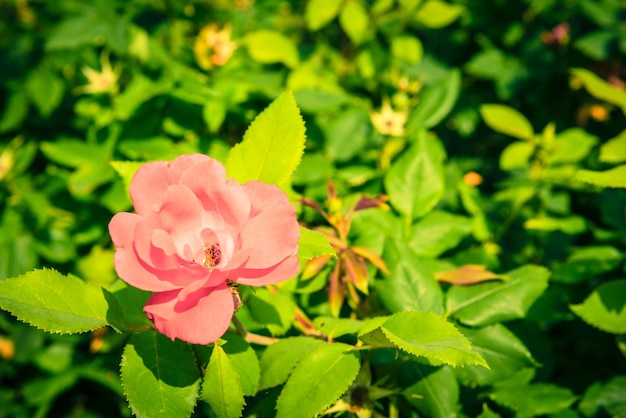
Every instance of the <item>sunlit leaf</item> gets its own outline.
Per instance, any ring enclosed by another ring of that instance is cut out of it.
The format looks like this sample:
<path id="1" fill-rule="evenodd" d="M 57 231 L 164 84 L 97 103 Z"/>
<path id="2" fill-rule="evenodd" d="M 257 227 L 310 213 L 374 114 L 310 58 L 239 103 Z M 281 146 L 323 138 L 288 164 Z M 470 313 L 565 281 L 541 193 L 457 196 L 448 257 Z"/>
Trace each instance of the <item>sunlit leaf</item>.
<path id="1" fill-rule="evenodd" d="M 364 6 L 359 0 L 347 0 L 342 9 L 339 16 L 339 19 L 341 26 L 353 43 L 357 45 L 363 42 L 367 36 L 370 29 L 370 23 L 367 9 Z"/>
<path id="2" fill-rule="evenodd" d="M 458 4 L 452 4 L 437 0 L 426 0 L 418 10 L 415 16 L 415 20 L 427 27 L 432 28 L 439 28 L 447 26 L 457 19 L 465 11 L 464 7 Z"/>
<path id="3" fill-rule="evenodd" d="M 604 188 L 626 188 L 626 163 L 625 165 L 621 165 L 608 170 L 602 171 L 579 170 L 575 172 L 574 179 L 580 181 Z"/>
<path id="4" fill-rule="evenodd" d="M 251 57 L 256 61 L 263 63 L 282 63 L 289 67 L 295 67 L 299 62 L 299 54 L 296 46 L 292 39 L 277 31 L 271 30 L 261 30 L 247 34 L 243 41 Z"/>
<path id="5" fill-rule="evenodd" d="M 335 250 L 331 247 L 327 237 L 320 232 L 309 229 L 308 228 L 300 227 L 300 231 L 301 233 L 298 245 L 298 255 L 300 259 L 309 260 L 324 255 L 330 255 L 335 256 Z"/>
<path id="6" fill-rule="evenodd" d="M 303 121 L 293 95 L 289 92 L 285 92 L 270 104 L 252 123 L 247 130 L 241 143 L 232 148 L 226 162 L 227 174 L 242 183 L 251 180 L 256 180 L 280 185 L 287 181 L 300 162 L 304 150 L 305 134 L 305 129 Z"/>
<path id="7" fill-rule="evenodd" d="M 570 305 L 571 310 L 582 318 L 587 323 L 604 331 L 617 334 L 622 334 L 626 333 L 626 280 L 615 280 L 601 284 L 580 304 Z"/>
<path id="8" fill-rule="evenodd" d="M 613 164 L 625 162 L 626 160 L 626 129 L 617 136 L 604 143 L 600 148 L 600 154 L 598 158 L 602 162 Z"/>
<path id="9" fill-rule="evenodd" d="M 15 278 L 0 280 L 0 308 L 8 311 L 19 319 L 45 331 L 63 334 L 85 332 L 109 325 L 118 330 L 124 330 L 121 309 L 114 296 L 105 289 L 101 287 L 89 284 L 73 276 L 65 276 L 54 270 L 44 269 L 29 272 Z"/>
<path id="10" fill-rule="evenodd" d="M 530 140 L 534 135 L 534 131 L 532 126 L 528 119 L 518 111 L 508 106 L 497 104 L 487 104 L 480 106 L 479 111 L 485 122 L 489 127 L 498 132 L 524 140 Z"/>
<path id="11" fill-rule="evenodd" d="M 341 0 L 310 0 L 306 5 L 305 17 L 309 30 L 315 31 L 325 26 L 337 16 L 342 2 Z"/>
<path id="12" fill-rule="evenodd" d="M 453 366 L 461 366 L 473 364 L 489 367 L 481 355 L 472 349 L 471 344 L 453 325 L 442 317 L 432 313 L 410 312 L 401 312 L 391 316 L 382 324 L 381 329 L 384 335 L 399 348 L 414 355 L 434 359 Z"/>

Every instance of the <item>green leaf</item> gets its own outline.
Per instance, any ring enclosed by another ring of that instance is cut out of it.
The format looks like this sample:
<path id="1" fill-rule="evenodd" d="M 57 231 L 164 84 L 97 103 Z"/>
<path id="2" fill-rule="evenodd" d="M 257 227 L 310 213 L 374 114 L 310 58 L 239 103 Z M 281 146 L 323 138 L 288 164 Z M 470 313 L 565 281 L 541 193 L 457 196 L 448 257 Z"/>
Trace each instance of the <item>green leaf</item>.
<path id="1" fill-rule="evenodd" d="M 307 353 L 295 367 L 283 389 L 277 401 L 277 418 L 310 418 L 321 413 L 344 393 L 346 392 L 358 374 L 360 367 L 360 361 L 358 352 L 353 350 L 351 346 L 341 343 L 331 343 L 317 346 Z"/>
<path id="2" fill-rule="evenodd" d="M 623 130 L 618 136 L 611 139 L 602 145 L 600 149 L 599 161 L 606 163 L 612 164 L 621 163 L 626 161 L 626 130 Z"/>
<path id="3" fill-rule="evenodd" d="M 180 341 L 172 341 L 163 335 L 156 332 L 146 332 L 132 335 L 123 352 L 121 364 L 121 375 L 123 387 L 133 413 L 139 417 L 189 417 L 192 413 L 197 400 L 200 381 L 200 372 L 196 364 L 193 353 L 189 345 Z"/>
<path id="4" fill-rule="evenodd" d="M 291 68 L 296 67 L 300 60 L 298 51 L 294 41 L 278 31 L 270 30 L 261 30 L 247 34 L 243 41 L 252 59 L 258 62 L 267 64 L 274 63 L 282 63 Z"/>
<path id="5" fill-rule="evenodd" d="M 317 329 L 324 333 L 329 339 L 335 339 L 338 337 L 346 335 L 354 334 L 356 335 L 363 326 L 364 322 L 359 320 L 347 318 L 337 318 L 320 316 L 314 319 L 314 323 Z"/>
<path id="6" fill-rule="evenodd" d="M 277 386 L 286 382 L 293 369 L 308 352 L 320 345 L 325 344 L 322 340 L 310 337 L 292 337 L 282 339 L 266 348 L 260 357 L 261 377 L 259 384 L 259 389 L 262 390 Z"/>
<path id="7" fill-rule="evenodd" d="M 228 331 L 222 338 L 228 341 L 222 347 L 227 356 L 240 379 L 240 383 L 244 394 L 248 396 L 252 396 L 256 394 L 258 388 L 260 376 L 260 369 L 259 360 L 254 350 L 244 338 Z"/>
<path id="8" fill-rule="evenodd" d="M 273 293 L 265 288 L 257 288 L 246 301 L 245 305 L 249 310 L 254 320 L 269 330 L 272 335 L 283 335 L 290 329 L 294 316 L 295 304 L 292 299 L 284 294 L 278 293 Z"/>
<path id="9" fill-rule="evenodd" d="M 421 61 L 423 54 L 423 46 L 417 37 L 402 35 L 404 36 L 396 36 L 391 39 L 391 53 L 393 57 L 403 62 L 412 64 L 416 64 Z M 421 96 L 422 101 L 424 96 Z"/>
<path id="10" fill-rule="evenodd" d="M 97 164 L 103 162 L 103 147 L 96 145 L 87 143 L 83 140 L 71 138 L 62 138 L 57 139 L 53 142 L 42 142 L 41 147 L 42 151 L 48 159 L 55 162 L 69 167 L 76 168 L 86 164 Z"/>
<path id="11" fill-rule="evenodd" d="M 600 171 L 580 170 L 576 171 L 573 178 L 576 180 L 595 185 L 604 188 L 626 188 L 626 164 L 624 164 L 605 171 Z"/>
<path id="12" fill-rule="evenodd" d="M 5 100 L 4 109 L 1 117 L 0 118 L 0 133 L 4 133 L 18 128 L 23 122 L 28 115 L 29 105 L 29 101 L 27 95 L 22 91 L 11 93 Z"/>
<path id="13" fill-rule="evenodd" d="M 415 20 L 420 23 L 429 28 L 441 28 L 450 24 L 457 19 L 463 13 L 465 9 L 463 6 L 455 4 L 451 4 L 438 0 L 427 0 L 418 10 L 415 16 Z"/>
<path id="14" fill-rule="evenodd" d="M 270 104 L 252 123 L 247 130 L 241 143 L 234 146 L 230 152 L 226 162 L 227 174 L 241 183 L 254 180 L 281 185 L 287 181 L 298 165 L 304 152 L 305 134 L 305 126 L 292 93 L 286 91 Z"/>
<path id="15" fill-rule="evenodd" d="M 370 25 L 369 16 L 367 10 L 359 0 L 347 0 L 340 13 L 339 17 L 339 21 L 342 28 L 348 36 L 354 45 L 358 45 L 362 43 L 367 36 L 370 29 Z"/>
<path id="16" fill-rule="evenodd" d="M 214 134 L 219 130 L 223 123 L 226 117 L 227 111 L 226 104 L 222 101 L 218 100 L 207 100 L 203 106 L 202 113 L 203 119 L 212 134 Z"/>
<path id="17" fill-rule="evenodd" d="M 555 164 L 576 163 L 588 156 L 592 149 L 598 142 L 598 138 L 579 128 L 571 128 L 562 132 L 555 138 L 547 157 L 547 161 L 551 164 Z"/>
<path id="18" fill-rule="evenodd" d="M 591 95 L 601 100 L 608 102 L 617 106 L 626 114 L 626 92 L 623 91 L 603 80 L 590 71 L 580 68 L 571 69 L 571 73 L 580 80 Z"/>
<path id="19" fill-rule="evenodd" d="M 215 344 L 209 363 L 206 370 L 201 392 L 200 399 L 207 401 L 218 418 L 236 418 L 240 417 L 245 404 L 244 393 L 241 384 L 240 377 L 234 367 L 229 357 L 220 345 Z"/>
<path id="20" fill-rule="evenodd" d="M 529 219 L 524 223 L 524 227 L 530 230 L 553 231 L 560 231 L 569 235 L 575 235 L 584 232 L 587 228 L 587 223 L 585 217 L 574 215 L 563 218 L 541 217 Z"/>
<path id="21" fill-rule="evenodd" d="M 413 132 L 421 128 L 432 128 L 441 122 L 450 112 L 454 106 L 460 93 L 461 81 L 460 71 L 455 69 L 435 84 L 424 88 L 420 95 L 420 100 L 410 113 L 407 122 L 407 132 Z"/>
<path id="22" fill-rule="evenodd" d="M 571 310 L 589 324 L 604 331 L 617 334 L 622 334 L 626 333 L 626 280 L 614 280 L 600 285 L 587 297 L 583 303 L 575 305 L 570 305 Z"/>
<path id="23" fill-rule="evenodd" d="M 58 106 L 63 98 L 64 84 L 60 78 L 51 72 L 40 68 L 31 74 L 26 83 L 26 88 L 33 102 L 39 111 L 43 116 L 48 117 Z"/>
<path id="24" fill-rule="evenodd" d="M 402 392 L 408 402 L 414 406 L 422 413 L 424 417 L 441 418 L 445 418 L 456 417 L 460 408 L 459 401 L 459 385 L 451 367 L 445 366 L 436 368 L 432 366 L 422 364 L 415 362 L 409 362 L 404 365 L 401 377 L 406 380 L 411 384 Z"/>
<path id="25" fill-rule="evenodd" d="M 327 129 L 326 134 L 325 148 L 328 156 L 331 160 L 344 162 L 356 156 L 365 146 L 369 137 L 371 126 L 369 115 L 363 108 L 357 107 L 350 107 L 339 114 L 333 117 Z"/>
<path id="26" fill-rule="evenodd" d="M 329 255 L 336 256 L 335 250 L 331 246 L 327 238 L 323 233 L 306 228 L 301 226 L 300 229 L 301 235 L 298 244 L 298 255 L 301 260 L 309 260 L 322 255 Z"/>
<path id="27" fill-rule="evenodd" d="M 496 324 L 479 329 L 461 328 L 461 332 L 468 337 L 474 350 L 480 354 L 490 366 L 490 370 L 472 365 L 454 370 L 459 380 L 469 385 L 477 384 L 482 386 L 489 385 L 504 379 L 510 378 L 523 368 L 535 367 L 539 365 L 534 359 L 529 351 L 518 337 L 501 324 Z"/>
<path id="28" fill-rule="evenodd" d="M 339 12 L 342 1 L 340 0 L 312 0 L 306 3 L 305 19 L 307 23 L 307 27 L 312 31 L 315 31 L 325 26 L 335 18 Z"/>
<path id="29" fill-rule="evenodd" d="M 614 247 L 610 246 L 588 246 L 574 249 L 571 254 L 564 263 L 555 269 L 551 280 L 567 283 L 577 283 L 581 281 L 613 270 L 618 267 L 624 257 L 620 251 Z"/>
<path id="30" fill-rule="evenodd" d="M 393 315 L 384 322 L 381 328 L 386 338 L 399 348 L 411 354 L 437 360 L 453 366 L 463 366 L 473 364 L 480 365 L 488 368 L 487 364 L 480 354 L 472 350 L 471 344 L 468 339 L 464 336 L 449 322 L 442 317 L 433 313 L 413 312 L 401 312 Z"/>
<path id="31" fill-rule="evenodd" d="M 508 106 L 496 104 L 485 104 L 480 106 L 479 111 L 485 122 L 489 127 L 498 132 L 524 140 L 529 140 L 533 138 L 534 134 L 533 127 L 526 117 L 516 110 Z"/>
<path id="32" fill-rule="evenodd" d="M 65 276 L 54 270 L 44 269 L 29 272 L 16 278 L 0 280 L 0 308 L 8 311 L 19 319 L 45 331 L 64 334 L 90 331 L 108 325 L 119 331 L 125 330 L 121 320 L 122 316 L 121 309 L 113 295 L 103 288 L 89 284 L 73 276 Z"/>
<path id="33" fill-rule="evenodd" d="M 531 143 L 527 142 L 515 141 L 505 147 L 500 156 L 499 163 L 501 170 L 508 171 L 528 167 L 530 159 L 535 151 L 535 145 Z"/>
<path id="34" fill-rule="evenodd" d="M 572 405 L 576 400 L 576 396 L 568 389 L 551 384 L 539 383 L 525 386 L 521 385 L 509 386 L 498 389 L 489 394 L 489 398 L 498 404 L 514 410 L 516 417 L 524 418 L 554 414 Z"/>
<path id="35" fill-rule="evenodd" d="M 391 312 L 397 312 L 410 311 L 443 313 L 443 293 L 432 272 L 423 264 L 412 250 L 394 239 L 388 238 L 385 244 L 384 258 L 392 275 L 375 281 L 375 286 L 385 307 Z"/>
<path id="36" fill-rule="evenodd" d="M 391 167 L 384 178 L 384 183 L 391 203 L 401 214 L 412 220 L 427 214 L 437 203 L 444 194 L 445 182 L 443 170 L 443 156 L 438 140 L 429 137 L 425 131 L 420 131 L 417 135 L 409 149 L 404 152 Z"/>
<path id="37" fill-rule="evenodd" d="M 548 285 L 549 270 L 535 265 L 526 265 L 508 273 L 509 280 L 502 282 L 490 282 L 467 286 L 452 286 L 447 295 L 446 308 L 448 315 L 452 315 L 465 324 L 473 326 L 483 326 L 495 323 L 524 317 L 531 305 L 544 291 Z"/>
<path id="38" fill-rule="evenodd" d="M 603 386 L 600 382 L 593 383 L 585 393 L 579 405 L 579 409 L 586 417 L 599 416 L 600 411 L 605 410 L 609 416 L 616 417 L 626 416 L 626 376 L 616 376 Z"/>
<path id="39" fill-rule="evenodd" d="M 410 246 L 416 254 L 435 258 L 447 250 L 453 248 L 460 243 L 461 240 L 471 233 L 472 229 L 472 224 L 470 219 L 466 217 L 452 214 L 443 211 L 435 210 L 418 221 L 412 228 Z"/>

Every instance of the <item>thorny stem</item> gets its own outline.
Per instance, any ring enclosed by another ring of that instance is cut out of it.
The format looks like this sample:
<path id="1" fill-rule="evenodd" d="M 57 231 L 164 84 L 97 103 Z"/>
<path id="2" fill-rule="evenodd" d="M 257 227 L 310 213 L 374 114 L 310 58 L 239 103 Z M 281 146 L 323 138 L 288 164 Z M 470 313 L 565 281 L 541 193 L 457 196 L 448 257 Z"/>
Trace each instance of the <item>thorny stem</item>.
<path id="1" fill-rule="evenodd" d="M 280 340 L 277 338 L 269 337 L 261 335 L 248 332 L 243 325 L 235 315 L 233 315 L 232 321 L 235 326 L 237 333 L 243 337 L 245 341 L 251 344 L 255 344 L 268 346 L 275 343 Z"/>

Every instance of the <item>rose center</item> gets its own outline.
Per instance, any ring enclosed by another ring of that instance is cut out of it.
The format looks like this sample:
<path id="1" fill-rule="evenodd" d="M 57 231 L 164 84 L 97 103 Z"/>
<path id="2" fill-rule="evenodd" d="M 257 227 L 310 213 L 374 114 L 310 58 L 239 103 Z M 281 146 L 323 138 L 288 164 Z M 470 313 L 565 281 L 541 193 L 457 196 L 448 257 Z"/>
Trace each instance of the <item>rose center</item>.
<path id="1" fill-rule="evenodd" d="M 204 255 L 205 253 L 205 259 L 203 263 L 204 266 L 209 269 L 212 269 L 218 265 L 221 261 L 222 255 L 219 243 L 215 243 L 211 245 L 205 244 Z"/>

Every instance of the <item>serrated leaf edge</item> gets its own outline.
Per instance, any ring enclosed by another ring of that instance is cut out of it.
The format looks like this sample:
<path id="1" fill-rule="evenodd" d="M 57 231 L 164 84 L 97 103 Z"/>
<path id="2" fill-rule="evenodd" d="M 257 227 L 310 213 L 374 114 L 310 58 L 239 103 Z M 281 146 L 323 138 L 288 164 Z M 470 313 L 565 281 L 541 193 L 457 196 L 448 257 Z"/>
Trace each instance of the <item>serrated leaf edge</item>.
<path id="1" fill-rule="evenodd" d="M 385 328 L 383 323 L 379 328 L 390 342 L 397 348 L 411 355 L 419 357 L 432 358 L 454 367 L 464 367 L 467 365 L 478 365 L 489 369 L 491 369 L 480 353 L 472 349 L 471 341 L 456 328 L 451 324 L 459 335 L 456 339 L 459 339 L 464 348 L 470 350 L 466 354 L 479 357 L 476 362 L 468 363 L 462 363 L 460 364 L 456 362 L 446 360 L 436 353 L 432 355 L 417 354 L 411 352 L 404 348 L 399 346 L 393 342 L 389 336 L 390 331 Z M 439 316 L 429 313 L 426 315 L 438 317 Z M 462 351 L 455 349 L 455 351 L 462 352 Z"/>

